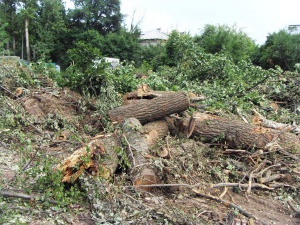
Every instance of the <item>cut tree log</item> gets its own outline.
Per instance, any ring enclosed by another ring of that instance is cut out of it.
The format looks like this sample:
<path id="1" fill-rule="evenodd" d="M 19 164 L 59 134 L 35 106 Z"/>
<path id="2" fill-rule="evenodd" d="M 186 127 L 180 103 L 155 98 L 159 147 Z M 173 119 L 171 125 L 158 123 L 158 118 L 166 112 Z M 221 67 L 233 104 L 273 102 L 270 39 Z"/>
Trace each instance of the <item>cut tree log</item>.
<path id="1" fill-rule="evenodd" d="M 147 145 L 150 147 L 155 145 L 160 138 L 163 138 L 167 136 L 169 132 L 168 124 L 167 123 L 165 119 L 161 119 L 151 122 L 150 122 L 144 125 L 143 127 L 147 140 Z"/>
<path id="2" fill-rule="evenodd" d="M 208 114 L 201 113 L 197 113 L 197 115 L 194 115 L 195 121 L 195 126 L 193 130 L 192 135 L 200 137 L 203 141 L 212 142 L 216 142 L 225 143 L 231 148 L 249 149 L 254 148 L 264 149 L 265 150 L 272 146 L 276 145 L 278 150 L 279 149 L 285 150 L 289 152 L 296 153 L 300 152 L 300 142 L 298 136 L 294 134 L 266 128 L 256 126 L 252 124 L 248 124 L 238 120 L 231 120 L 217 116 Z M 181 119 L 177 118 L 175 122 L 179 130 L 187 132 L 189 123 L 189 119 Z"/>
<path id="3" fill-rule="evenodd" d="M 117 168 L 118 164 L 118 158 L 117 154 L 115 150 L 115 146 L 118 146 L 118 138 L 113 135 L 108 137 L 95 139 L 91 141 L 83 147 L 79 148 L 68 157 L 59 165 L 57 167 L 63 174 L 62 182 L 73 182 L 85 171 L 95 176 L 99 176 L 103 178 L 107 179 L 112 176 L 115 172 Z"/>
<path id="4" fill-rule="evenodd" d="M 112 122 L 116 122 L 119 123 L 123 121 L 128 118 L 136 118 L 143 124 L 159 119 L 172 114 L 181 112 L 185 110 L 189 107 L 189 100 L 184 92 L 175 92 L 152 99 L 148 100 L 144 99 L 138 100 L 140 101 L 135 101 L 131 104 L 126 105 L 113 109 L 109 111 L 109 115 Z"/>
<path id="5" fill-rule="evenodd" d="M 124 136 L 128 145 L 128 153 L 131 163 L 131 175 L 133 183 L 137 190 L 142 190 L 149 191 L 151 187 L 139 187 L 139 185 L 149 185 L 157 183 L 157 177 L 153 169 L 149 167 L 149 160 L 148 158 L 149 152 L 147 143 L 146 138 L 143 132 L 143 128 L 140 122 L 135 118 L 129 118 L 124 121 L 122 129 L 123 129 Z"/>

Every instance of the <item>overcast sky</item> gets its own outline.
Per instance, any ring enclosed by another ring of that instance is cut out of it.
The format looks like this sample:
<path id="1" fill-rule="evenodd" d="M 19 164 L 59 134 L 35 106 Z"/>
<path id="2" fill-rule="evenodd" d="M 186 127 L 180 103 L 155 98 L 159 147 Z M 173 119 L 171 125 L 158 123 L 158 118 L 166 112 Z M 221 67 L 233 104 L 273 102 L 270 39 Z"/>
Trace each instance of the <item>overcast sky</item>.
<path id="1" fill-rule="evenodd" d="M 140 28 L 144 31 L 160 28 L 167 32 L 177 29 L 181 32 L 190 32 L 191 35 L 199 34 L 206 24 L 221 25 L 226 24 L 230 26 L 235 25 L 240 28 L 259 44 L 263 44 L 266 40 L 266 36 L 270 33 L 276 32 L 292 24 L 300 24 L 300 0 L 121 0 L 121 12 L 127 16 L 125 22 L 129 26 L 133 18 L 134 24 L 141 20 Z"/>
<path id="2" fill-rule="evenodd" d="M 231 26 L 235 24 L 245 32 L 258 44 L 262 44 L 266 41 L 266 36 L 270 33 L 276 32 L 292 24 L 300 24 L 300 0 L 121 0 L 121 12 L 127 15 L 126 22 L 130 25 L 133 15 L 135 23 L 142 19 L 141 28 L 144 31 L 159 28 L 169 32 L 173 29 L 189 32 L 193 35 L 199 34 L 206 24 L 220 25 L 225 24 Z"/>

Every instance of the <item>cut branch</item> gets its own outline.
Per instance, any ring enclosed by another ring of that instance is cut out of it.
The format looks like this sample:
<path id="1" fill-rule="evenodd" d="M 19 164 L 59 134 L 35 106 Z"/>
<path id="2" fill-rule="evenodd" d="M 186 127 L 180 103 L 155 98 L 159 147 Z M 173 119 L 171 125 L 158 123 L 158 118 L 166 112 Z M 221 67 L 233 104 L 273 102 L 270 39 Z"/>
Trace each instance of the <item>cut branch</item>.
<path id="1" fill-rule="evenodd" d="M 253 110 L 254 114 L 253 121 L 254 124 L 263 126 L 263 127 L 275 129 L 279 130 L 283 130 L 290 131 L 294 133 L 300 133 L 300 126 L 292 125 L 288 124 L 280 123 L 270 120 L 267 119 L 254 109 Z"/>

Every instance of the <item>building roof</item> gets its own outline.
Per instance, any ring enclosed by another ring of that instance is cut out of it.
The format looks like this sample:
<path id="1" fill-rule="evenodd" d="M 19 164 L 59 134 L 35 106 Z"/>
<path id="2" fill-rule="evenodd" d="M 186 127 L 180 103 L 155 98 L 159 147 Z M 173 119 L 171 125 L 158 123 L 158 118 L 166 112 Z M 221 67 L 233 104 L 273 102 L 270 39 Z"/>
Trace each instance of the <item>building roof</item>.
<path id="1" fill-rule="evenodd" d="M 141 40 L 166 40 L 168 39 L 168 35 L 166 33 L 162 32 L 160 28 L 158 29 L 156 29 L 148 31 L 142 33 L 140 37 Z"/>

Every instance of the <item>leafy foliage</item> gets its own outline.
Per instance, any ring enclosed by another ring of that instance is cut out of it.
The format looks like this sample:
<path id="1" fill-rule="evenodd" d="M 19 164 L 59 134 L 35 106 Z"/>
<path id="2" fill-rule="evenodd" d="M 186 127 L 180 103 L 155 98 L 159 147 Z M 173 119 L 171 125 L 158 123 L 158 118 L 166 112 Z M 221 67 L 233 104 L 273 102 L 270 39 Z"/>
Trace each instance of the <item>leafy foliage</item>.
<path id="1" fill-rule="evenodd" d="M 213 53 L 211 54 L 220 53 L 225 54 L 232 58 L 235 63 L 241 60 L 245 60 L 250 59 L 256 50 L 256 46 L 253 40 L 249 38 L 247 34 L 241 30 L 234 27 L 230 27 L 226 25 L 217 25 L 219 26 L 211 25 L 206 25 L 202 31 L 201 35 L 195 37 L 195 42 L 199 44 L 204 50 L 207 53 Z"/>
<path id="2" fill-rule="evenodd" d="M 40 0 L 40 4 L 37 13 L 36 17 L 37 29 L 37 37 L 36 46 L 37 50 L 36 57 L 39 59 L 43 59 L 47 61 L 52 59 L 53 61 L 57 61 L 57 57 L 54 56 L 58 54 L 58 50 L 63 47 L 60 41 L 60 37 L 66 32 L 66 26 L 64 17 L 65 13 L 63 4 L 62 4 L 61 0 Z"/>
<path id="3" fill-rule="evenodd" d="M 140 50 L 140 46 L 138 42 L 139 34 L 134 34 L 123 29 L 120 30 L 120 31 L 108 34 L 104 37 L 100 48 L 104 56 L 118 58 L 123 61 L 124 60 L 131 62 L 132 61 L 136 61 L 138 54 Z"/>
<path id="4" fill-rule="evenodd" d="M 107 34 L 110 32 L 115 32 L 120 30 L 121 24 L 122 16 L 120 12 L 120 0 L 96 0 L 92 1 L 84 0 L 75 0 L 75 9 L 70 11 L 70 15 L 71 21 L 72 26 L 79 27 L 84 30 L 88 30 L 90 29 L 97 30 L 101 34 Z"/>
<path id="5" fill-rule="evenodd" d="M 263 67 L 266 68 L 274 67 L 276 65 L 280 66 L 284 70 L 288 70 L 293 71 L 295 64 L 300 62 L 300 34 L 295 34 L 290 32 L 286 30 L 280 30 L 279 32 L 275 33 L 269 35 L 265 44 L 261 46 L 261 53 L 260 62 Z"/>
<path id="6" fill-rule="evenodd" d="M 8 24 L 3 23 L 3 22 L 0 17 L 0 54 L 3 54 L 4 52 L 4 45 L 7 41 L 7 35 L 5 29 L 6 28 Z"/>

